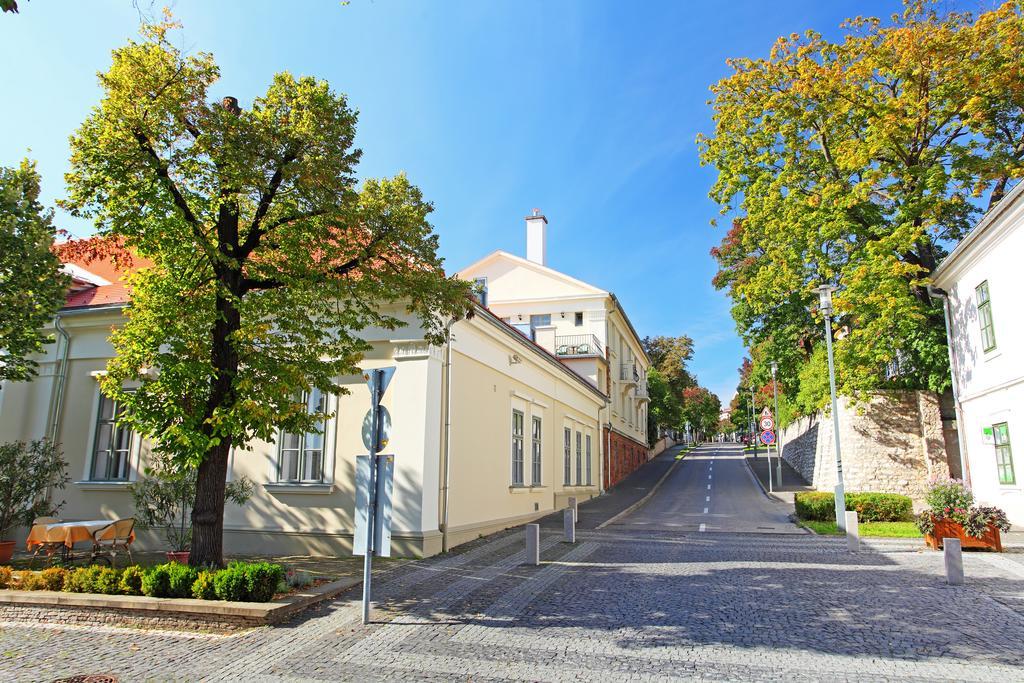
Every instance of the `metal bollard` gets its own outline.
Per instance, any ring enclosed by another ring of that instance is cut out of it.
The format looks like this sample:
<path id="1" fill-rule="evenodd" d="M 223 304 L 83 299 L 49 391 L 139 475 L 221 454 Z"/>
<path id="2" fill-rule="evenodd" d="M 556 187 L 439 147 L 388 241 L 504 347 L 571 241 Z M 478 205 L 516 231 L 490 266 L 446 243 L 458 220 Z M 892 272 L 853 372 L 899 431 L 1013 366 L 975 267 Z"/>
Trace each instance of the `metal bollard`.
<path id="1" fill-rule="evenodd" d="M 943 541 L 946 579 L 948 584 L 953 585 L 962 585 L 964 581 L 961 540 L 952 538 L 944 538 Z"/>
<path id="2" fill-rule="evenodd" d="M 573 510 L 574 518 L 574 523 L 578 523 L 578 503 L 576 497 L 568 497 L 568 507 Z"/>
<path id="3" fill-rule="evenodd" d="M 574 544 L 576 542 L 575 537 L 575 525 L 574 514 L 571 508 L 567 508 L 564 512 L 564 540 L 565 542 Z"/>
<path id="4" fill-rule="evenodd" d="M 526 564 L 536 566 L 540 563 L 539 557 L 540 551 L 540 528 L 539 524 L 528 524 L 525 526 L 526 548 Z"/>
<path id="5" fill-rule="evenodd" d="M 846 511 L 845 514 L 847 540 L 848 544 L 848 550 L 851 552 L 857 552 L 859 549 L 859 530 L 858 513 L 855 511 Z"/>

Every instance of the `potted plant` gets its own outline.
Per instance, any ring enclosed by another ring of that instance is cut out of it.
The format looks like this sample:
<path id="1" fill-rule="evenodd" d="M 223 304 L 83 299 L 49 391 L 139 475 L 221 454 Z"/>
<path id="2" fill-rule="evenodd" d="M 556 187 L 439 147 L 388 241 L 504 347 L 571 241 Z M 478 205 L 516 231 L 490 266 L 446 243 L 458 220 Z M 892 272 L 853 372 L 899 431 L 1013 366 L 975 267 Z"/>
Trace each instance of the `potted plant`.
<path id="1" fill-rule="evenodd" d="M 960 480 L 946 480 L 933 483 L 926 500 L 929 506 L 917 516 L 917 526 L 925 536 L 926 544 L 935 549 L 942 548 L 944 538 L 958 538 L 964 548 L 979 547 L 1002 551 L 1000 532 L 1009 531 L 1010 525 L 1004 512 L 996 507 L 974 506 L 974 494 Z"/>
<path id="2" fill-rule="evenodd" d="M 188 564 L 192 534 L 191 510 L 196 488 L 196 470 L 192 467 L 178 467 L 169 456 L 155 453 L 153 465 L 144 469 L 145 478 L 129 486 L 136 510 L 136 524 L 142 529 L 160 529 L 170 549 L 165 553 L 168 561 Z M 227 500 L 242 506 L 252 494 L 253 486 L 249 479 L 243 478 L 227 483 L 225 495 Z"/>
<path id="3" fill-rule="evenodd" d="M 63 501 L 54 505 L 51 491 L 63 489 L 69 480 L 66 470 L 67 464 L 59 450 L 47 440 L 28 442 L 15 442 L 0 444 L 0 539 L 7 539 L 11 530 L 18 525 L 30 525 L 36 517 L 55 515 L 63 505 Z M 14 550 L 14 541 L 2 540 L 0 544 L 0 564 L 10 562 Z"/>

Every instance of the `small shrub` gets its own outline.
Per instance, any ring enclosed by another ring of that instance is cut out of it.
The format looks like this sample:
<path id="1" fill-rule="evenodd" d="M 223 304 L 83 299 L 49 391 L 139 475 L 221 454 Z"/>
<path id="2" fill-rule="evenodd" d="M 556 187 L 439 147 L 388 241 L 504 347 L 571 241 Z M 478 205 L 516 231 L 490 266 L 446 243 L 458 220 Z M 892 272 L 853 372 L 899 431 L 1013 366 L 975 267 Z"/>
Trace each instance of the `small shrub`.
<path id="1" fill-rule="evenodd" d="M 214 580 L 215 572 L 205 571 L 200 571 L 192 587 L 192 597 L 204 600 L 215 600 L 217 597 Z"/>
<path id="2" fill-rule="evenodd" d="M 284 579 L 284 571 L 281 565 L 264 562 L 242 564 L 246 577 L 247 599 L 256 602 L 269 602 Z"/>
<path id="3" fill-rule="evenodd" d="M 794 501 L 796 513 L 799 518 L 812 521 L 835 521 L 834 494 L 825 492 L 801 492 L 795 494 Z"/>
<path id="4" fill-rule="evenodd" d="M 21 590 L 29 591 L 46 590 L 46 586 L 40 574 L 36 572 L 27 570 L 21 572 L 18 587 Z"/>
<path id="5" fill-rule="evenodd" d="M 192 588 L 198 576 L 198 572 L 195 568 L 188 565 L 177 563 L 168 563 L 168 593 L 167 597 L 176 598 L 188 598 L 192 597 Z"/>
<path id="6" fill-rule="evenodd" d="M 141 583 L 141 590 L 142 594 L 150 597 L 167 597 L 170 590 L 170 578 L 167 570 L 168 564 L 154 566 L 147 569 L 143 572 Z"/>
<path id="7" fill-rule="evenodd" d="M 121 594 L 128 595 L 142 595 L 142 587 L 143 569 L 135 565 L 132 565 L 125 568 L 121 573 L 119 584 L 119 590 Z"/>
<path id="8" fill-rule="evenodd" d="M 8 566 L 0 566 L 0 589 L 5 589 L 10 587 L 13 581 L 13 570 Z"/>
<path id="9" fill-rule="evenodd" d="M 846 509 L 857 511 L 859 520 L 869 522 L 887 522 L 910 521 L 913 515 L 912 500 L 907 496 L 897 494 L 864 492 L 866 493 L 853 493 L 845 495 L 846 503 Z"/>
<path id="10" fill-rule="evenodd" d="M 73 593 L 93 593 L 96 574 L 102 568 L 97 566 L 91 567 L 83 567 L 72 570 L 66 574 L 63 589 L 63 591 Z"/>
<path id="11" fill-rule="evenodd" d="M 247 578 L 241 564 L 233 563 L 226 568 L 216 572 L 213 579 L 216 598 L 220 600 L 231 601 L 243 601 L 247 599 L 248 590 L 247 585 Z"/>
<path id="12" fill-rule="evenodd" d="M 116 595 L 121 593 L 119 584 L 120 578 L 120 573 L 115 569 L 108 567 L 97 567 L 92 580 L 91 592 L 108 595 Z"/>
<path id="13" fill-rule="evenodd" d="M 909 497 L 897 494 L 865 492 L 863 493 L 846 493 L 845 498 L 845 510 L 858 512 L 859 521 L 870 522 L 885 522 L 908 521 L 912 520 L 912 502 Z M 796 494 L 794 500 L 797 516 L 804 520 L 815 521 L 835 521 L 834 493 L 826 492 L 802 492 Z"/>
<path id="14" fill-rule="evenodd" d="M 64 569 L 59 567 L 51 567 L 41 571 L 39 575 L 40 579 L 45 586 L 45 590 L 56 591 L 62 591 L 66 576 L 68 572 Z"/>
<path id="15" fill-rule="evenodd" d="M 141 589 L 143 594 L 152 597 L 186 598 L 192 596 L 192 587 L 197 577 L 197 570 L 187 565 L 172 562 L 154 566 L 144 571 L 141 582 Z"/>

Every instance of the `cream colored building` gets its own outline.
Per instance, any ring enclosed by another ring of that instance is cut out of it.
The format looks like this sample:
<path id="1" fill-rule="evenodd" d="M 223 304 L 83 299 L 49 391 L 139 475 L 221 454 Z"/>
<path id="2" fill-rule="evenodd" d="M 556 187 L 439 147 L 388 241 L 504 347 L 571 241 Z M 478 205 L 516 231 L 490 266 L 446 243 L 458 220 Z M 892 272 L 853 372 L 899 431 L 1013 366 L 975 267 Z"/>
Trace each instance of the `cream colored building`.
<path id="1" fill-rule="evenodd" d="M 548 220 L 535 209 L 526 219 L 527 243 L 526 259 L 504 251 L 496 251 L 460 271 L 459 276 L 477 283 L 484 295 L 487 308 L 585 378 L 609 397 L 610 411 L 605 417 L 602 437 L 605 456 L 603 485 L 609 488 L 646 461 L 648 452 L 647 415 L 649 401 L 646 380 L 649 362 L 641 346 L 641 340 L 614 294 L 547 267 L 546 235 Z"/>
<path id="2" fill-rule="evenodd" d="M 632 375 L 624 379 L 618 370 L 635 358 L 639 377 L 646 368 L 634 337 L 611 337 L 609 355 L 568 359 L 538 345 L 481 305 L 472 318 L 453 324 L 450 345 L 429 346 L 415 321 L 395 331 L 372 329 L 364 333 L 373 346 L 361 367 L 397 367 L 384 401 L 394 420 L 389 450 L 395 454 L 393 546 L 395 554 L 428 555 L 488 533 L 540 517 L 564 506 L 570 495 L 582 500 L 599 494 L 603 472 L 602 425 L 607 421 L 608 401 L 599 384 L 606 380 L 622 396 L 613 403 L 612 418 L 625 432 L 641 420 L 637 399 L 622 399 L 639 385 Z M 129 297 L 117 271 L 109 263 L 69 264 L 76 283 L 55 323 L 57 340 L 40 359 L 40 376 L 28 383 L 4 383 L 0 388 L 0 442 L 54 436 L 69 463 L 72 483 L 59 495 L 66 501 L 60 515 L 67 520 L 128 517 L 134 513 L 128 486 L 142 475 L 150 448 L 141 438 L 116 424 L 117 406 L 100 395 L 97 378 L 113 354 L 108 339 L 111 329 L 121 324 Z M 225 515 L 225 547 L 228 552 L 333 554 L 350 552 L 353 537 L 355 457 L 363 452 L 361 424 L 370 402 L 362 376 L 336 378 L 351 394 L 340 397 L 306 397 L 314 408 L 323 400 L 333 416 L 324 423 L 322 434 L 281 434 L 272 442 L 256 442 L 233 453 L 229 477 L 246 476 L 256 484 L 255 494 L 243 507 L 229 505 Z M 591 299 L 604 305 L 576 308 L 595 319 L 586 329 L 601 334 L 601 344 L 629 322 L 595 290 Z M 156 535 L 140 535 L 140 544 L 160 548 Z"/>

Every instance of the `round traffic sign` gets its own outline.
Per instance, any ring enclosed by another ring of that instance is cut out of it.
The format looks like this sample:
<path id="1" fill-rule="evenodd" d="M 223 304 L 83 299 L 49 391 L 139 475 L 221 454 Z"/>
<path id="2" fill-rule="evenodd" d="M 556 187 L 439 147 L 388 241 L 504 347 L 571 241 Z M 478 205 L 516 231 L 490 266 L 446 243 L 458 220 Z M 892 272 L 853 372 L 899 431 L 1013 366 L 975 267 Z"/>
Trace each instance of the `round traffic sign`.
<path id="1" fill-rule="evenodd" d="M 759 423 L 762 430 L 771 431 L 774 429 L 775 425 L 773 418 L 769 417 L 762 417 Z"/>
<path id="2" fill-rule="evenodd" d="M 767 430 L 763 430 L 760 435 L 760 440 L 766 445 L 770 445 L 775 442 L 776 437 L 773 431 Z"/>
<path id="3" fill-rule="evenodd" d="M 380 406 L 380 441 L 379 448 L 382 449 L 386 447 L 390 439 L 390 435 L 392 425 L 390 413 L 384 406 Z M 364 446 L 369 450 L 374 450 L 372 446 L 372 408 L 365 415 L 362 425 L 361 433 Z"/>

